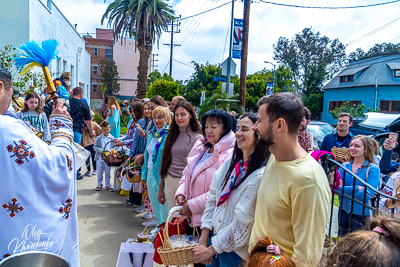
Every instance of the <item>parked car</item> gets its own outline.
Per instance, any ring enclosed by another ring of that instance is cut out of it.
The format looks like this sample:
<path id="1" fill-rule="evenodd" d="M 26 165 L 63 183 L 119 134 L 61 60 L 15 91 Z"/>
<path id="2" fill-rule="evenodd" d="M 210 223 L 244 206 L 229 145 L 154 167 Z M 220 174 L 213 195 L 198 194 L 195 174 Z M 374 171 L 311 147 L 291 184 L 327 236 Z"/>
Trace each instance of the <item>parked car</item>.
<path id="1" fill-rule="evenodd" d="M 353 125 L 349 130 L 355 135 L 359 134 L 368 135 L 374 135 L 378 133 L 391 132 L 400 132 L 400 113 L 386 113 L 370 112 L 368 113 L 364 113 L 365 116 L 364 120 L 357 125 Z"/>
<path id="2" fill-rule="evenodd" d="M 321 121 L 311 121 L 307 126 L 307 130 L 313 133 L 317 136 L 318 144 L 319 147 L 321 147 L 322 142 L 325 136 L 328 134 L 335 132 L 335 128 L 333 127 L 329 124 L 325 122 Z"/>

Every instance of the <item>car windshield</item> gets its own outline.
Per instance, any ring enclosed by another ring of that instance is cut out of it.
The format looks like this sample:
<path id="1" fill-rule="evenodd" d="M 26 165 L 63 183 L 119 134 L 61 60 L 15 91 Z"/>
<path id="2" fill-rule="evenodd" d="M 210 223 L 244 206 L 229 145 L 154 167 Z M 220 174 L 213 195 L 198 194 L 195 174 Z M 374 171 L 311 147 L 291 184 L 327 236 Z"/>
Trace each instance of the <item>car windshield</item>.
<path id="1" fill-rule="evenodd" d="M 334 132 L 334 128 L 331 126 L 327 124 L 318 124 L 310 125 L 310 123 L 307 127 L 307 130 L 311 132 L 312 132 L 318 136 L 324 136 L 333 132 Z"/>

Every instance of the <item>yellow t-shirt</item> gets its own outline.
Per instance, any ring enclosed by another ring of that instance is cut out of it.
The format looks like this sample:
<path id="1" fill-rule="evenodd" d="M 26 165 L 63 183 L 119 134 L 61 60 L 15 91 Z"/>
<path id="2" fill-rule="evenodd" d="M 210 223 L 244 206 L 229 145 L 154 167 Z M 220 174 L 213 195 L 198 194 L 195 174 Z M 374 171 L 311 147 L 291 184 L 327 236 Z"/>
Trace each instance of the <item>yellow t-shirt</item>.
<path id="1" fill-rule="evenodd" d="M 262 179 L 258 192 L 254 224 L 250 239 L 249 252 L 261 238 L 268 236 L 277 243 L 282 250 L 291 256 L 297 267 L 304 266 L 316 266 L 321 258 L 325 235 L 325 227 L 328 217 L 330 206 L 331 191 L 325 174 L 322 168 L 314 158 L 308 155 L 290 162 L 277 162 L 274 156 L 271 155 Z"/>

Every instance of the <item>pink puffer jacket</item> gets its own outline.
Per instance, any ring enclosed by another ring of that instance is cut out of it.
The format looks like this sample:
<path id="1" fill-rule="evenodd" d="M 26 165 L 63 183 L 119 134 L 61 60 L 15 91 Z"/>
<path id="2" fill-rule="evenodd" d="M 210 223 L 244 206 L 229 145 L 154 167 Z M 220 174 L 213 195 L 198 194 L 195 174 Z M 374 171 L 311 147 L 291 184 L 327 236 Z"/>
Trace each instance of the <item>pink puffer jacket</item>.
<path id="1" fill-rule="evenodd" d="M 206 203 L 208 199 L 208 193 L 214 174 L 227 158 L 232 156 L 235 143 L 235 135 L 232 131 L 224 136 L 214 147 L 213 156 L 204 161 L 197 172 L 196 172 L 192 178 L 192 173 L 197 163 L 202 157 L 207 148 L 203 145 L 206 141 L 204 138 L 197 140 L 187 158 L 187 165 L 183 172 L 183 176 L 180 181 L 180 185 L 177 190 L 175 196 L 181 195 L 185 196 L 192 214 L 192 222 L 193 226 L 201 226 L 201 218 L 204 211 Z"/>

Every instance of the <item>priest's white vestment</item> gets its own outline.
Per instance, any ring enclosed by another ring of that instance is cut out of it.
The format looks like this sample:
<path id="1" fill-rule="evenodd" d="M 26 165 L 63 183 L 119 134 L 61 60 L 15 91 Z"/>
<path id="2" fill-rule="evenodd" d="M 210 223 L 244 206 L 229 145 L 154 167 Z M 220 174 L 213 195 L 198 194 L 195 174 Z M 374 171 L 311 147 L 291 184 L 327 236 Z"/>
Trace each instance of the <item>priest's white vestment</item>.
<path id="1" fill-rule="evenodd" d="M 77 214 L 77 209 L 75 156 L 71 144 L 73 138 L 72 121 L 70 117 L 61 115 L 51 115 L 49 123 L 52 137 L 51 145 L 47 145 L 36 136 L 23 121 L 12 116 L 0 115 L 0 260 L 17 253 L 32 251 L 45 251 L 58 254 L 66 258 L 74 267 L 79 266 L 79 248 Z"/>

